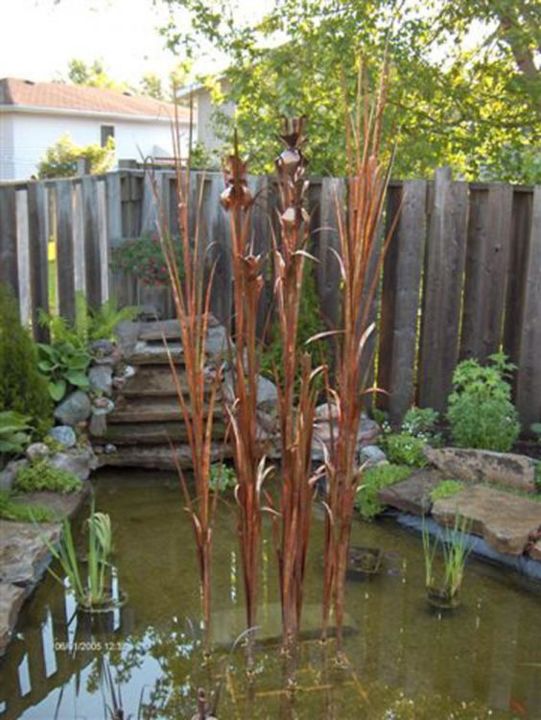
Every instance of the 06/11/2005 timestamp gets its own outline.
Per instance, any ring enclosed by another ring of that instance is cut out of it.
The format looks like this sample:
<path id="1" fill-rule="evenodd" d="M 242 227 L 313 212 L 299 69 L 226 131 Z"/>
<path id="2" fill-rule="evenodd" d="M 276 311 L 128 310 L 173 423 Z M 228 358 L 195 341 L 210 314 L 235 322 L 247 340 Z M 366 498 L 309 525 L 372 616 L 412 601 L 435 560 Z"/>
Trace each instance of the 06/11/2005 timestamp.
<path id="1" fill-rule="evenodd" d="M 124 643 L 121 641 L 111 641 L 90 640 L 86 641 L 76 641 L 72 643 L 65 641 L 54 641 L 54 650 L 58 651 L 97 652 L 105 652 L 118 651 L 122 650 Z"/>

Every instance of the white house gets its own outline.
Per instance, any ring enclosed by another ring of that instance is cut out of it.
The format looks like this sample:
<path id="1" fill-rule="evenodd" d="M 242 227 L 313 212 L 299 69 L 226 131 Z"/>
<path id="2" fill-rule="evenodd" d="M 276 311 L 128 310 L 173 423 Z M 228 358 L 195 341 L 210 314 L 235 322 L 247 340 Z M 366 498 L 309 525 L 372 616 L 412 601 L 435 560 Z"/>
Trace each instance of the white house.
<path id="1" fill-rule="evenodd" d="M 23 79 L 6 78 L 0 80 L 0 180 L 27 179 L 35 173 L 39 162 L 47 149 L 67 132 L 77 145 L 104 144 L 109 136 L 114 136 L 116 147 L 116 159 L 139 159 L 143 157 L 171 157 L 173 153 L 172 127 L 174 105 L 154 99 L 106 89 L 56 83 L 37 83 Z M 178 110 L 180 130 L 187 143 L 189 128 L 189 112 L 181 106 Z"/>
<path id="2" fill-rule="evenodd" d="M 226 116 L 233 117 L 235 112 L 236 106 L 234 102 L 227 100 L 219 105 L 214 103 L 211 92 L 205 85 L 197 83 L 184 88 L 178 93 L 178 97 L 187 102 L 191 96 L 194 104 L 195 130 L 194 136 L 198 143 L 202 144 L 208 151 L 221 150 L 224 141 L 217 137 L 214 118 L 217 111 Z M 221 92 L 227 94 L 230 89 L 230 82 L 224 78 L 217 78 Z"/>

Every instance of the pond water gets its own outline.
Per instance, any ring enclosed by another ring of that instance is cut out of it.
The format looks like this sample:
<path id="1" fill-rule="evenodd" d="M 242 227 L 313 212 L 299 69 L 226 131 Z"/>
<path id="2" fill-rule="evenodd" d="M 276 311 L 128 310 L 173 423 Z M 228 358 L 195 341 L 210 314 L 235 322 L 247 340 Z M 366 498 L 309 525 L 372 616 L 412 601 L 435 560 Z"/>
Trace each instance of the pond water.
<path id="1" fill-rule="evenodd" d="M 220 720 L 287 718 L 354 720 L 541 719 L 541 589 L 513 575 L 471 560 L 466 571 L 462 607 L 452 615 L 441 616 L 428 609 L 424 595 L 424 570 L 420 538 L 385 520 L 371 524 L 355 522 L 353 544 L 380 547 L 385 551 L 383 573 L 365 582 L 348 582 L 348 634 L 344 648 L 349 664 L 340 667 L 334 662 L 333 640 L 324 645 L 311 636 L 300 645 L 295 690 L 288 685 L 288 661 L 281 656 L 272 637 L 279 620 L 275 557 L 269 535 L 263 546 L 260 619 L 265 642 L 258 642 L 253 675 L 246 677 L 244 648 L 230 652 L 231 643 L 243 622 L 243 596 L 235 529 L 234 506 L 220 503 L 215 532 L 213 589 L 214 627 L 221 645 L 206 664 L 200 646 L 198 578 L 190 522 L 182 507 L 177 479 L 164 473 L 102 473 L 96 480 L 97 508 L 111 514 L 119 582 L 129 599 L 121 609 L 102 618 L 98 628 L 92 628 L 81 617 L 73 616 L 73 600 L 48 576 L 23 610 L 16 637 L 0 665 L 0 718 L 103 720 L 112 696 L 105 683 L 109 671 L 121 693 L 126 715 L 156 718 L 193 718 L 197 688 L 221 689 L 217 715 Z M 306 592 L 307 624 L 315 627 L 319 621 L 322 569 L 323 521 L 316 507 Z M 144 705 L 156 710 L 142 713 Z"/>

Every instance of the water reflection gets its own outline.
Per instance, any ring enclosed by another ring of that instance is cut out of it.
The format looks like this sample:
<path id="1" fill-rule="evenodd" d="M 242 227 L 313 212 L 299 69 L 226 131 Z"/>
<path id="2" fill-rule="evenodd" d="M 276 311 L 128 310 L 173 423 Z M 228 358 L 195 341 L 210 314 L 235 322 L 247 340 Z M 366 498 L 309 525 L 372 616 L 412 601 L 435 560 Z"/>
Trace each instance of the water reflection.
<path id="1" fill-rule="evenodd" d="M 353 542 L 381 547 L 386 553 L 384 573 L 369 582 L 351 582 L 348 588 L 349 624 L 357 630 L 346 638 L 347 665 L 336 667 L 332 645 L 322 646 L 316 639 L 303 642 L 297 659 L 283 658 L 277 649 L 280 620 L 272 543 L 264 543 L 259 644 L 253 676 L 247 677 L 243 650 L 229 651 L 244 617 L 235 543 L 235 519 L 225 511 L 216 525 L 214 593 L 216 630 L 223 642 L 209 662 L 204 662 L 200 642 L 199 601 L 189 522 L 181 508 L 176 487 L 146 480 L 118 488 L 118 483 L 104 484 L 98 494 L 99 507 L 110 512 L 115 530 L 119 587 L 128 593 L 128 604 L 94 621 L 87 615 L 75 614 L 70 596 L 50 579 L 43 583 L 25 609 L 23 624 L 0 667 L 0 718 L 84 718 L 100 720 L 111 703 L 106 668 L 110 668 L 114 688 L 120 687 L 125 711 L 136 716 L 140 702 L 148 718 L 191 718 L 195 711 L 197 690 L 202 687 L 209 698 L 219 690 L 219 718 L 282 718 L 396 720 L 512 718 L 541 719 L 541 620 L 539 592 L 521 588 L 513 579 L 473 562 L 467 570 L 463 607 L 451 617 L 440 617 L 428 609 L 423 598 L 423 569 L 419 540 L 389 524 L 357 525 Z M 312 634 L 319 621 L 322 538 L 321 526 L 316 521 L 306 597 L 306 629 Z"/>

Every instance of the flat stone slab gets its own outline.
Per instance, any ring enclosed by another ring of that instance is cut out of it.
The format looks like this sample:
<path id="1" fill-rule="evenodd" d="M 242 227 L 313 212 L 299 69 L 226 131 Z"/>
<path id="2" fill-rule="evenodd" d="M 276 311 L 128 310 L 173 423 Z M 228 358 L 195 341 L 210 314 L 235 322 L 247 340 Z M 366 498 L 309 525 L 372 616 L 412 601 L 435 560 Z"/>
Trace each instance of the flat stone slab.
<path id="1" fill-rule="evenodd" d="M 534 535 L 541 526 L 541 503 L 508 493 L 483 485 L 474 485 L 451 497 L 436 501 L 433 506 L 432 513 L 435 519 L 441 524 L 449 526 L 454 524 L 456 515 L 462 515 L 471 522 L 471 532 L 483 537 L 489 545 L 500 552 L 515 555 L 521 555 L 528 544 L 530 536 Z"/>
<path id="2" fill-rule="evenodd" d="M 497 484 L 526 492 L 536 492 L 535 473 L 536 462 L 531 458 L 522 455 L 481 450 L 450 447 L 444 448 L 432 448 L 428 446 L 424 450 L 426 458 L 448 477 L 472 483 L 484 482 Z"/>
<path id="3" fill-rule="evenodd" d="M 0 656 L 3 655 L 10 640 L 17 621 L 18 614 L 25 597 L 25 589 L 9 583 L 0 582 Z"/>
<path id="4" fill-rule="evenodd" d="M 114 410 L 107 418 L 108 424 L 119 423 L 150 423 L 173 422 L 183 422 L 182 410 L 176 397 L 168 398 L 157 398 L 153 400 L 146 398 L 118 399 Z M 224 412 L 219 402 L 214 411 L 214 417 L 218 420 L 224 420 Z"/>
<path id="5" fill-rule="evenodd" d="M 28 493 L 23 493 L 13 498 L 15 502 L 19 502 L 28 505 L 44 506 L 48 508 L 57 515 L 59 520 L 73 517 L 82 505 L 90 492 L 91 486 L 89 481 L 83 483 L 83 488 L 79 491 L 73 493 L 63 494 L 48 491 Z"/>
<path id="6" fill-rule="evenodd" d="M 213 642 L 220 646 L 231 647 L 234 642 L 246 629 L 246 615 L 243 607 L 214 612 L 211 619 Z M 281 608 L 279 603 L 274 603 L 261 608 L 257 617 L 257 630 L 255 636 L 257 642 L 273 644 L 281 642 L 282 636 Z M 312 639 L 321 637 L 322 615 L 321 605 L 304 605 L 302 614 L 301 639 Z M 343 628 L 344 635 L 356 633 L 358 630 L 355 622 L 349 614 L 345 613 Z M 330 618 L 329 635 L 333 636 L 335 629 Z"/>
<path id="7" fill-rule="evenodd" d="M 170 366 L 161 364 L 162 365 L 143 365 L 139 367 L 137 372 L 133 377 L 128 379 L 123 388 L 116 394 L 120 396 L 130 397 L 134 396 L 141 397 L 166 397 L 168 396 L 177 397 L 177 390 Z M 176 373 L 183 393 L 187 390 L 185 375 L 183 371 Z M 211 386 L 210 381 L 208 387 L 209 393 Z"/>
<path id="8" fill-rule="evenodd" d="M 176 467 L 170 445 L 142 446 L 125 446 L 117 448 L 116 452 L 100 454 L 99 459 L 100 466 L 135 467 L 162 470 L 174 470 Z M 180 445 L 175 448 L 176 455 L 181 468 L 186 469 L 192 468 L 192 458 L 190 449 L 188 445 Z M 222 443 L 214 443 L 211 452 L 211 462 L 217 462 L 232 456 L 231 449 Z"/>
<path id="9" fill-rule="evenodd" d="M 166 444 L 170 441 L 174 443 L 188 443 L 188 435 L 186 427 L 182 419 L 177 417 L 175 422 L 153 422 L 113 423 L 108 426 L 105 434 L 99 441 L 119 445 L 134 445 L 138 444 L 149 445 L 155 445 Z M 226 422 L 215 417 L 213 424 L 213 440 L 225 439 L 226 429 Z"/>
<path id="10" fill-rule="evenodd" d="M 533 546 L 530 548 L 529 553 L 530 555 L 533 559 L 541 562 L 541 539 L 534 543 Z"/>
<path id="11" fill-rule="evenodd" d="M 168 352 L 162 341 L 148 341 L 139 339 L 135 345 L 132 352 L 127 358 L 130 364 L 134 365 L 155 364 L 169 364 Z M 229 342 L 225 328 L 220 325 L 209 327 L 205 345 L 205 352 L 208 357 L 214 358 L 225 357 L 229 354 L 229 350 L 234 348 Z M 182 344 L 176 341 L 168 343 L 168 349 L 175 363 L 182 363 L 184 355 Z"/>
<path id="12" fill-rule="evenodd" d="M 181 336 L 179 322 L 176 318 L 166 320 L 151 322 L 141 322 L 139 325 L 139 339 L 146 341 L 159 341 L 165 336 L 166 339 L 180 339 Z M 214 316 L 210 315 L 208 321 L 209 327 L 217 327 L 220 323 Z"/>
<path id="13" fill-rule="evenodd" d="M 22 523 L 0 520 L 0 582 L 32 587 L 40 578 L 48 565 L 49 557 L 49 551 L 44 538 L 54 544 L 59 541 L 61 532 L 61 525 L 54 523 L 41 524 L 37 526 L 27 523 Z"/>
<path id="14" fill-rule="evenodd" d="M 394 485 L 381 489 L 378 493 L 378 500 L 383 504 L 407 513 L 422 516 L 431 510 L 430 491 L 435 488 L 444 477 L 439 471 L 431 469 L 421 469 L 412 472 L 410 477 Z"/>

